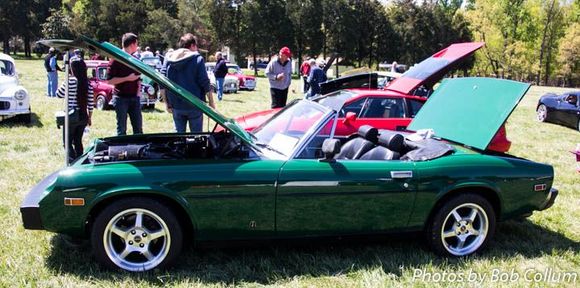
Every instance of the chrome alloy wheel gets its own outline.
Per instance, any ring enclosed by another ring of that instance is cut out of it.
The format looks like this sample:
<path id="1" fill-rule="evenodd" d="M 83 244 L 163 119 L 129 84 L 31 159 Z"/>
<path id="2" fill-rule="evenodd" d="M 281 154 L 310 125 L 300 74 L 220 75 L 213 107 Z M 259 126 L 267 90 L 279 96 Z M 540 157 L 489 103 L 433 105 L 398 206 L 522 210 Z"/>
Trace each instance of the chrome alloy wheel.
<path id="1" fill-rule="evenodd" d="M 546 106 L 542 104 L 537 109 L 537 120 L 541 122 L 544 122 L 546 120 L 547 116 L 547 110 Z"/>
<path id="2" fill-rule="evenodd" d="M 167 225 L 163 219 L 156 214 L 148 210 L 139 208 L 125 210 L 114 216 L 108 223 L 103 234 L 103 242 L 106 254 L 114 264 L 123 269 L 134 272 L 142 271 L 146 271 L 156 267 L 166 258 L 170 250 L 171 236 Z"/>
<path id="3" fill-rule="evenodd" d="M 457 256 L 462 256 L 470 254 L 476 251 L 484 242 L 488 233 L 489 221 L 485 210 L 478 205 L 471 203 L 465 203 L 453 209 L 445 218 L 441 231 L 441 238 L 444 248 L 451 254 Z"/>

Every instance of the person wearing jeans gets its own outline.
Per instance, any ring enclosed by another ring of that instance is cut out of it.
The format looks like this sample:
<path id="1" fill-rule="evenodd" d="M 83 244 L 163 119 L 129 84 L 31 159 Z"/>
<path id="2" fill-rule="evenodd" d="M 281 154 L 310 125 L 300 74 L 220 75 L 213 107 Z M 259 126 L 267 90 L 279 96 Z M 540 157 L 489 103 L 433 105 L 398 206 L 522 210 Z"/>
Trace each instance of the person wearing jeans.
<path id="1" fill-rule="evenodd" d="M 202 131 L 203 127 L 203 115 L 200 111 L 196 110 L 187 110 L 173 109 L 173 118 L 177 133 L 185 133 L 186 131 L 187 125 L 189 125 L 189 129 L 193 132 L 198 131 Z"/>
<path id="2" fill-rule="evenodd" d="M 193 34 L 187 33 L 180 38 L 179 43 L 179 49 L 167 53 L 161 73 L 174 82 L 182 87 L 196 97 L 205 102 L 207 93 L 209 104 L 215 110 L 215 106 L 210 88 L 210 81 L 207 74 L 203 57 L 199 54 L 197 46 L 197 40 Z M 167 111 L 173 114 L 175 128 L 177 133 L 185 133 L 187 124 L 189 123 L 190 131 L 194 133 L 202 131 L 203 125 L 203 121 L 202 112 L 195 105 L 183 98 L 170 92 L 162 88 L 161 93 L 167 106 Z"/>
<path id="3" fill-rule="evenodd" d="M 115 88 L 118 92 L 116 96 L 115 107 L 117 122 L 117 135 L 126 135 L 127 125 L 127 116 L 129 116 L 133 130 L 133 134 L 143 134 L 142 123 L 142 119 L 139 92 L 140 86 L 140 74 L 118 61 L 111 60 L 108 72 L 108 83 L 115 86 Z M 125 52 L 131 55 L 136 52 L 138 47 L 137 36 L 132 33 L 125 33 L 122 38 L 122 45 Z"/>
<path id="4" fill-rule="evenodd" d="M 133 134 L 142 134 L 142 119 L 140 97 L 123 97 L 117 96 L 115 103 L 115 108 L 117 124 L 117 135 L 126 135 L 127 125 L 127 118 L 129 117 L 131 124 L 133 128 Z"/>
<path id="5" fill-rule="evenodd" d="M 227 75 L 228 70 L 227 65 L 225 59 L 224 60 L 221 52 L 217 52 L 215 56 L 216 58 L 216 65 L 213 72 L 216 79 L 217 91 L 217 96 L 219 101 L 221 101 L 223 96 L 223 88 L 225 80 L 225 76 Z"/>

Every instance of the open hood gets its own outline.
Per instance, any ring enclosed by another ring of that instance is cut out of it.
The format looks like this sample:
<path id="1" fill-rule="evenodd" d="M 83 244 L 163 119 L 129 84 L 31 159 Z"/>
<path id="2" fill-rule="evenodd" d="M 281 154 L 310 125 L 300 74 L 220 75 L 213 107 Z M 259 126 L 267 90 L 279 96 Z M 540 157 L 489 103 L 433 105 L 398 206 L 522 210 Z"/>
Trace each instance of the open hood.
<path id="1" fill-rule="evenodd" d="M 510 115 L 529 88 L 530 84 L 513 81 L 490 78 L 455 78 L 453 79 L 445 79 L 419 111 L 408 127 L 409 130 L 434 129 L 435 136 L 482 150 L 486 149 L 494 136 Z"/>
<path id="2" fill-rule="evenodd" d="M 98 42 L 85 36 L 81 36 L 77 39 L 73 40 L 66 40 L 58 39 L 37 41 L 40 43 L 47 46 L 64 49 L 79 48 L 83 48 L 97 51 L 102 55 L 106 55 L 147 76 L 166 89 L 188 101 L 199 109 L 210 118 L 239 137 L 247 143 L 253 143 L 252 137 L 232 119 L 227 118 L 210 107 L 204 102 L 180 86 L 171 81 L 148 65 L 142 62 L 110 43 L 106 42 Z"/>
<path id="3" fill-rule="evenodd" d="M 400 77 L 392 81 L 385 89 L 395 91 L 406 94 L 411 94 L 411 92 L 422 85 L 429 89 L 440 80 L 460 62 L 471 55 L 486 43 L 480 42 L 469 42 L 467 43 L 461 43 L 453 44 L 419 63 L 414 66 Z"/>

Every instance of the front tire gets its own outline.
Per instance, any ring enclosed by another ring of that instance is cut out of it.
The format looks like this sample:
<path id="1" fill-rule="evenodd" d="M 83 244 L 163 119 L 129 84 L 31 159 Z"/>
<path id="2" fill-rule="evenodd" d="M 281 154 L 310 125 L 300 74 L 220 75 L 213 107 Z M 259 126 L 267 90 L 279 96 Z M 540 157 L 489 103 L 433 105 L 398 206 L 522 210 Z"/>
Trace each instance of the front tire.
<path id="1" fill-rule="evenodd" d="M 547 107 L 543 104 L 542 104 L 538 106 L 537 111 L 537 120 L 540 122 L 546 122 L 546 120 L 548 117 L 548 112 Z"/>
<path id="2" fill-rule="evenodd" d="M 96 100 L 95 106 L 97 110 L 105 110 L 107 108 L 106 97 L 103 95 L 99 95 Z"/>
<path id="3" fill-rule="evenodd" d="M 105 208 L 95 219 L 91 234 L 91 242 L 95 258 L 106 267 L 112 269 L 120 269 L 132 272 L 142 272 L 154 269 L 161 269 L 172 264 L 181 252 L 183 245 L 183 235 L 182 228 L 171 209 L 163 203 L 153 199 L 138 197 L 120 199 Z"/>
<path id="4" fill-rule="evenodd" d="M 436 253 L 445 256 L 453 256 L 460 257 L 467 256 L 480 251 L 485 248 L 488 243 L 495 233 L 496 221 L 495 213 L 490 203 L 484 198 L 476 194 L 468 193 L 459 195 L 448 200 L 436 211 L 425 231 L 428 244 Z"/>

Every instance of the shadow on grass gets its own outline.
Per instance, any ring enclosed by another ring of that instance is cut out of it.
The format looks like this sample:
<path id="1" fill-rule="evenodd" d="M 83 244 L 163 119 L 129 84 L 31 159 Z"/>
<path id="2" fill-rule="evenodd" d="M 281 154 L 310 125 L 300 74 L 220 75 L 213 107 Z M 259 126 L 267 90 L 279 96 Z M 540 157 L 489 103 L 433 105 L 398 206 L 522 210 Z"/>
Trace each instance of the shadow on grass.
<path id="1" fill-rule="evenodd" d="M 488 249 L 480 255 L 460 259 L 439 257 L 425 249 L 420 239 L 420 235 L 413 234 L 395 237 L 356 238 L 312 241 L 308 240 L 293 241 L 259 242 L 234 246 L 229 248 L 211 248 L 207 246 L 185 250 L 178 259 L 176 265 L 167 271 L 155 271 L 138 274 L 108 271 L 98 266 L 90 252 L 90 245 L 86 243 L 78 249 L 71 249 L 60 236 L 53 237 L 51 252 L 46 262 L 49 268 L 60 273 L 68 273 L 76 275 L 87 280 L 95 279 L 118 281 L 120 277 L 127 277 L 137 281 L 144 281 L 156 284 L 175 284 L 185 281 L 189 283 L 198 281 L 205 284 L 232 284 L 249 283 L 272 284 L 278 281 L 288 281 L 296 277 L 305 276 L 312 277 L 342 275 L 359 271 L 381 268 L 385 273 L 401 276 L 404 269 L 419 268 L 426 265 L 441 266 L 451 265 L 457 269 L 469 269 L 472 259 L 479 259 L 496 261 L 520 255 L 530 259 L 549 254 L 560 254 L 566 251 L 577 253 L 580 249 L 580 244 L 558 233 L 543 228 L 528 221 L 503 223 L 498 226 L 496 237 Z"/>
<path id="2" fill-rule="evenodd" d="M 30 122 L 29 124 L 27 120 L 25 120 L 23 116 L 17 116 L 6 119 L 2 121 L 0 121 L 0 127 L 33 127 L 40 128 L 44 127 L 44 125 L 37 114 L 33 112 L 30 116 Z M 56 128 L 56 123 L 55 126 Z"/>
<path id="3" fill-rule="evenodd" d="M 224 98 L 220 101 L 228 102 L 243 103 L 244 103 L 244 101 L 235 99 L 230 99 Z"/>

